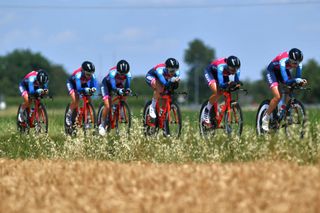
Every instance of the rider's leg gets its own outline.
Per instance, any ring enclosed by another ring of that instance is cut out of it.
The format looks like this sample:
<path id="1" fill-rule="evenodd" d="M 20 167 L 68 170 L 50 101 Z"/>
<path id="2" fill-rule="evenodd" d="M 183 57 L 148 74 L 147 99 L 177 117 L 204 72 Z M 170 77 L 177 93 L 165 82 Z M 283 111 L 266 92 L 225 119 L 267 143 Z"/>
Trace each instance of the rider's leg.
<path id="1" fill-rule="evenodd" d="M 71 101 L 69 108 L 66 115 L 66 122 L 68 126 L 72 125 L 72 119 L 71 121 L 72 115 L 74 111 L 78 106 L 79 102 L 79 95 L 74 92 L 76 91 L 72 90 L 70 93 Z"/>
<path id="2" fill-rule="evenodd" d="M 280 100 L 281 100 L 281 96 L 279 91 L 278 86 L 275 86 L 271 88 L 272 94 L 273 94 L 273 98 L 271 100 L 269 104 L 269 108 L 267 110 L 265 115 L 263 116 L 262 121 L 262 126 L 263 130 L 268 131 L 269 131 L 269 125 L 270 115 L 277 106 Z"/>
<path id="3" fill-rule="evenodd" d="M 22 93 L 23 103 L 21 106 L 18 117 L 19 122 L 23 122 L 24 118 L 23 117 L 23 113 L 26 108 L 28 110 L 30 107 L 29 96 L 27 91 L 25 91 Z"/>
<path id="4" fill-rule="evenodd" d="M 218 91 L 217 89 L 217 85 L 215 81 L 212 81 L 209 85 L 210 88 L 213 93 L 210 97 L 206 107 L 204 111 L 204 118 L 203 118 L 206 123 L 210 123 L 210 111 L 213 105 L 214 106 L 215 114 L 216 116 L 217 114 L 217 101 L 219 97 Z"/>
<path id="5" fill-rule="evenodd" d="M 154 79 L 151 83 L 151 87 L 153 88 L 154 92 L 153 91 L 153 96 L 151 105 L 149 109 L 149 113 L 152 118 L 156 118 L 156 106 L 157 102 L 160 98 L 161 96 L 161 92 L 165 91 L 164 90 L 164 87 L 159 81 L 154 78 Z"/>
<path id="6" fill-rule="evenodd" d="M 110 111 L 111 100 L 109 96 L 105 96 L 107 97 L 103 99 L 104 104 L 104 108 L 102 112 L 101 124 L 104 128 L 106 124 L 105 123 L 106 118 Z"/>

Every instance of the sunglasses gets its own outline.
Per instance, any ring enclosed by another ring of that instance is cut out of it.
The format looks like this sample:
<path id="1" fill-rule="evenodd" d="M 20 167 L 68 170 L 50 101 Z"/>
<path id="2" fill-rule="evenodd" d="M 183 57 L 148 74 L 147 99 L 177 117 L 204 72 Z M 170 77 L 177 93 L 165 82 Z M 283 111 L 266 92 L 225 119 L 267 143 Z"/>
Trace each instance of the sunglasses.
<path id="1" fill-rule="evenodd" d="M 85 71 L 84 74 L 85 72 L 85 76 L 90 77 L 92 76 L 92 73 L 90 72 Z"/>
<path id="2" fill-rule="evenodd" d="M 168 68 L 168 72 L 171 74 L 175 74 L 177 70 L 178 69 L 172 68 Z"/>
<path id="3" fill-rule="evenodd" d="M 289 59 L 289 62 L 292 64 L 296 65 L 300 63 L 300 61 L 296 61 L 291 59 Z"/>
<path id="4" fill-rule="evenodd" d="M 232 73 L 236 73 L 237 69 L 236 68 L 228 67 L 229 71 Z"/>

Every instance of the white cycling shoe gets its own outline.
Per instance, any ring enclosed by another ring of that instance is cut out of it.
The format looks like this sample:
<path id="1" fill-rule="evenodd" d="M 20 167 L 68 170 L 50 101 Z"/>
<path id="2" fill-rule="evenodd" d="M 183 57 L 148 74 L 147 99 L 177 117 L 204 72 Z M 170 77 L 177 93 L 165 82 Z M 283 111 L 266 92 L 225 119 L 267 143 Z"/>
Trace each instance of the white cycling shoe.
<path id="1" fill-rule="evenodd" d="M 270 115 L 265 114 L 262 119 L 262 128 L 265 132 L 269 132 L 269 125 Z"/>
<path id="2" fill-rule="evenodd" d="M 153 105 L 150 105 L 149 110 L 149 116 L 153 119 L 157 118 L 156 117 L 155 109 L 151 106 Z"/>
<path id="3" fill-rule="evenodd" d="M 103 125 L 101 123 L 99 126 L 99 133 L 101 136 L 105 136 L 106 132 L 106 131 Z"/>

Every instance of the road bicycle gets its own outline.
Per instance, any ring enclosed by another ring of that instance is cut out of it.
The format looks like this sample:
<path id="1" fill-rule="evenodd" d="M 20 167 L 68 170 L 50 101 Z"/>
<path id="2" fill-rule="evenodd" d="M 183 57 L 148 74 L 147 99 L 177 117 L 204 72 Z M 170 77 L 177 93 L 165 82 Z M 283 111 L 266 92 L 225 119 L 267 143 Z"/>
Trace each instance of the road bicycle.
<path id="1" fill-rule="evenodd" d="M 75 136 L 77 133 L 77 129 L 82 129 L 84 134 L 85 135 L 86 135 L 90 132 L 95 135 L 96 125 L 96 116 L 94 108 L 90 101 L 90 97 L 91 97 L 95 91 L 91 90 L 88 95 L 83 93 L 79 95 L 81 95 L 82 102 L 82 106 L 75 109 L 72 114 L 71 119 L 72 124 L 70 126 L 66 124 L 66 119 L 67 113 L 69 110 L 70 104 L 67 105 L 65 112 L 64 121 L 65 132 L 68 136 L 69 135 Z"/>
<path id="2" fill-rule="evenodd" d="M 175 138 L 179 138 L 181 134 L 182 122 L 181 112 L 178 104 L 173 101 L 173 96 L 180 95 L 187 95 L 187 92 L 175 92 L 172 90 L 167 90 L 161 94 L 161 96 L 157 102 L 155 109 L 156 111 L 156 118 L 152 119 L 149 114 L 149 109 L 152 102 L 151 100 L 146 103 L 144 107 L 143 114 L 143 120 L 144 132 L 145 136 L 150 136 L 155 135 L 160 131 L 158 130 L 162 128 L 164 136 L 171 136 Z"/>
<path id="3" fill-rule="evenodd" d="M 296 84 L 291 85 L 293 86 L 288 86 L 284 85 L 284 88 L 282 92 L 283 99 L 287 95 L 288 99 L 286 103 L 281 107 L 276 107 L 270 115 L 269 130 L 270 133 L 279 131 L 280 129 L 284 128 L 285 132 L 289 137 L 293 137 L 298 134 L 298 136 L 302 139 L 305 133 L 306 114 L 305 108 L 303 104 L 299 100 L 295 98 L 294 91 L 300 90 L 305 90 L 309 91 L 311 89 Z M 258 135 L 262 135 L 266 133 L 262 128 L 262 119 L 266 112 L 269 107 L 270 100 L 263 100 L 258 109 L 256 117 L 256 131 Z"/>
<path id="4" fill-rule="evenodd" d="M 128 96 L 133 96 L 138 97 L 137 94 L 133 93 L 124 93 L 124 95 L 118 95 L 113 98 L 112 101 L 111 107 L 105 121 L 106 128 L 109 133 L 111 129 L 116 129 L 116 133 L 120 135 L 120 132 L 125 132 L 128 134 L 130 133 L 131 123 L 132 118 L 131 111 L 128 104 L 127 104 L 126 100 Z M 97 119 L 97 125 L 98 127 L 101 123 L 102 119 L 102 114 L 104 107 L 104 103 L 101 103 L 99 107 Z"/>
<path id="5" fill-rule="evenodd" d="M 246 94 L 248 93 L 246 89 L 243 89 L 239 87 L 229 88 L 221 90 L 218 92 L 224 96 L 224 103 L 222 103 L 218 106 L 217 115 L 215 115 L 214 105 L 209 112 L 210 116 L 210 123 L 207 123 L 203 120 L 204 116 L 204 112 L 208 102 L 207 99 L 202 105 L 199 116 L 199 124 L 200 134 L 203 138 L 207 139 L 211 139 L 215 134 L 218 129 L 222 129 L 226 132 L 228 136 L 236 135 L 241 136 L 243 128 L 243 116 L 241 108 L 238 102 L 239 92 L 237 91 L 242 91 Z M 236 92 L 233 98 L 232 94 L 233 92 Z"/>
<path id="6" fill-rule="evenodd" d="M 22 106 L 22 104 L 20 104 L 18 109 L 17 116 L 16 118 L 17 122 L 18 131 L 22 133 L 24 132 L 29 133 L 29 132 L 32 127 L 34 129 L 36 134 L 43 133 L 48 133 L 48 118 L 45 104 L 44 104 L 40 101 L 44 98 L 48 98 L 48 97 L 52 99 L 52 96 L 42 95 L 32 95 L 34 96 L 29 96 L 29 100 L 31 101 L 30 108 L 26 108 L 22 113 L 22 122 L 19 121 L 18 116 L 19 118 L 19 113 Z"/>

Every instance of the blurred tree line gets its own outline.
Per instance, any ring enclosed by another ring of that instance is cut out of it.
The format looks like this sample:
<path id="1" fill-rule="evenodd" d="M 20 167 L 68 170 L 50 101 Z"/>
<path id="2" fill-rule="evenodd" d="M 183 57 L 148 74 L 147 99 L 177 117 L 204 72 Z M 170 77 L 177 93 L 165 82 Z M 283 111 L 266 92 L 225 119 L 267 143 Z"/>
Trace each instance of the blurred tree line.
<path id="1" fill-rule="evenodd" d="M 51 95 L 57 95 L 66 94 L 66 87 L 65 80 L 61 79 L 67 79 L 68 75 L 67 74 L 62 66 L 53 64 L 39 53 L 34 53 L 29 50 L 16 50 L 0 58 L 0 93 L 9 96 L 19 96 L 19 88 L 18 90 L 19 83 L 27 73 L 31 72 L 32 70 L 36 70 L 40 68 L 46 70 L 49 76 L 49 87 Z"/>
<path id="2" fill-rule="evenodd" d="M 33 70 L 40 68 L 47 70 L 50 78 L 49 86 L 51 94 L 60 96 L 67 95 L 66 82 L 68 75 L 62 66 L 54 64 L 39 53 L 34 53 L 29 50 L 16 50 L 4 56 L 0 57 L 0 93 L 9 96 L 19 96 L 18 84 L 27 73 Z M 200 39 L 195 39 L 189 43 L 188 47 L 185 51 L 184 58 L 185 63 L 188 65 L 188 70 L 181 70 L 187 73 L 187 79 L 181 82 L 179 90 L 188 92 L 188 103 L 201 103 L 211 95 L 211 92 L 204 77 L 204 69 L 210 62 L 216 58 L 214 49 L 206 45 Z M 298 98 L 307 103 L 320 103 L 320 74 L 320 65 L 314 60 L 310 60 L 303 63 L 303 78 L 306 78 L 311 91 L 298 94 Z M 264 68 L 261 72 L 261 80 L 256 81 L 252 81 L 241 79 L 244 84 L 244 88 L 248 89 L 249 93 L 245 98 L 245 103 L 258 104 L 264 99 L 272 97 L 265 78 L 266 71 Z M 141 96 L 152 96 L 152 91 L 145 81 L 145 76 L 137 76 L 132 79 L 132 89 Z"/>

